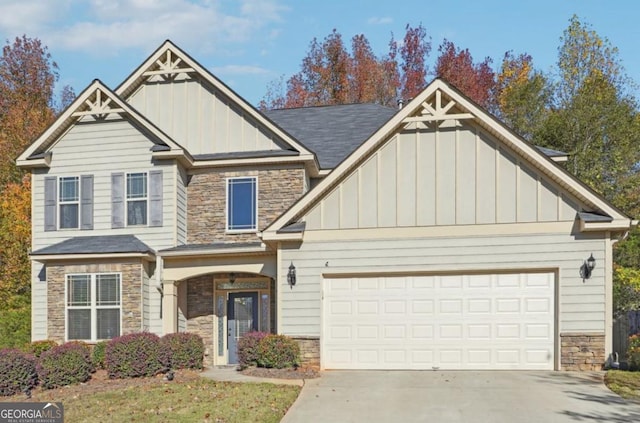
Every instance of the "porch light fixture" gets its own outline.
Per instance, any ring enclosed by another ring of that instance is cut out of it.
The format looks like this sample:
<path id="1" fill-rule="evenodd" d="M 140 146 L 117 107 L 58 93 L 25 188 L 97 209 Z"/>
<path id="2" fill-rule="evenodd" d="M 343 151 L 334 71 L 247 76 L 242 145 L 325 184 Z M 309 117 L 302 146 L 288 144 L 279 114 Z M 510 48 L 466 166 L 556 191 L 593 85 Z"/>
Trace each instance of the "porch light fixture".
<path id="1" fill-rule="evenodd" d="M 582 267 L 581 265 L 580 271 L 583 281 L 590 278 L 593 270 L 595 268 L 596 262 L 595 257 L 594 259 L 593 254 L 591 254 L 589 258 L 583 262 Z"/>
<path id="2" fill-rule="evenodd" d="M 232 273 L 229 273 L 229 281 L 232 285 L 235 282 L 236 276 L 234 272 L 230 272 Z"/>
<path id="3" fill-rule="evenodd" d="M 296 284 L 296 269 L 292 262 L 291 261 L 287 275 L 287 281 L 291 288 Z"/>

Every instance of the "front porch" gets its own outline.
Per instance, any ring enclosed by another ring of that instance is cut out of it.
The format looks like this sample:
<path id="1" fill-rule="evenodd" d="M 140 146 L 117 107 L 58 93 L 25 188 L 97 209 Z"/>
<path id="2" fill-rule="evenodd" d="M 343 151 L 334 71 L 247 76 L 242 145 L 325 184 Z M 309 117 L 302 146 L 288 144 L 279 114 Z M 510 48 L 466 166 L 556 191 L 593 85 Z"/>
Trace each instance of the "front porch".
<path id="1" fill-rule="evenodd" d="M 179 249 L 160 253 L 162 260 L 161 278 L 162 294 L 162 311 L 163 333 L 188 331 L 200 335 L 205 343 L 205 366 L 235 364 L 239 361 L 236 354 L 237 340 L 247 332 L 254 330 L 275 333 L 277 325 L 276 316 L 277 303 L 276 284 L 276 256 L 260 244 L 251 246 L 218 248 L 207 246 L 200 248 Z"/>

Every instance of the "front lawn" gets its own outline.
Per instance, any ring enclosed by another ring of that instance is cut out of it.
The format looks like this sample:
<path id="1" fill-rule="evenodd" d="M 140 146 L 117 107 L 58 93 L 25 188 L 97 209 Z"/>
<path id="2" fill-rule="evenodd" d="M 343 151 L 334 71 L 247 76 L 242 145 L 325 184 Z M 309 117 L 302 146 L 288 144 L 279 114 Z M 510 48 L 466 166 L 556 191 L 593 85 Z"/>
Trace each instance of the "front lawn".
<path id="1" fill-rule="evenodd" d="M 605 376 L 605 383 L 609 389 L 624 398 L 640 401 L 640 372 L 635 372 L 615 370 L 609 370 Z"/>
<path id="2" fill-rule="evenodd" d="M 33 397 L 30 401 L 62 402 L 64 406 L 65 421 L 73 422 L 118 421 L 142 422 L 279 422 L 298 396 L 301 388 L 297 386 L 266 384 L 217 382 L 200 377 L 176 375 L 176 380 L 170 382 L 157 378 L 142 378 L 119 381 L 115 380 L 91 381 L 86 384 L 76 385 L 53 390 L 43 390 L 39 388 L 33 392 Z M 24 395 L 9 397 L 0 397 L 0 401 L 25 401 Z"/>

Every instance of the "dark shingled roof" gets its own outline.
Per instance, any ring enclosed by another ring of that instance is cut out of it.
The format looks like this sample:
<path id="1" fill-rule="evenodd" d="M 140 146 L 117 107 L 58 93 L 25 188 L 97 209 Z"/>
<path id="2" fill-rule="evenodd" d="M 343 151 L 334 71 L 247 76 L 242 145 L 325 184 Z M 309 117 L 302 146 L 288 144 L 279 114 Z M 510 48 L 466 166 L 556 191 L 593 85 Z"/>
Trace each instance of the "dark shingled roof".
<path id="1" fill-rule="evenodd" d="M 544 154 L 549 157 L 555 157 L 568 156 L 568 153 L 566 153 L 561 151 L 555 150 L 549 148 L 538 146 L 536 146 L 537 149 Z"/>
<path id="2" fill-rule="evenodd" d="M 272 110 L 265 112 L 266 116 L 316 154 L 322 169 L 332 169 L 350 154 L 396 113 L 397 109 L 374 104 L 349 104 L 347 105 L 339 105 Z"/>
<path id="3" fill-rule="evenodd" d="M 260 242 L 245 242 L 243 243 L 220 243 L 198 244 L 187 244 L 174 247 L 159 251 L 162 252 L 192 251 L 195 252 L 205 250 L 210 250 L 221 249 L 219 250 L 230 249 L 259 247 L 263 244 Z"/>
<path id="4" fill-rule="evenodd" d="M 111 235 L 109 236 L 95 236 L 75 237 L 47 247 L 38 250 L 31 253 L 32 256 L 43 255 L 87 254 L 133 253 L 155 253 L 152 249 L 133 235 Z"/>
<path id="5" fill-rule="evenodd" d="M 585 222 L 612 222 L 613 220 L 614 219 L 610 216 L 591 212 L 578 212 L 578 217 Z"/>
<path id="6" fill-rule="evenodd" d="M 194 160 L 210 160 L 231 159 L 254 158 L 270 157 L 291 156 L 295 156 L 299 155 L 299 152 L 290 150 L 264 150 L 262 151 L 227 152 L 223 153 L 201 154 L 193 155 Z"/>

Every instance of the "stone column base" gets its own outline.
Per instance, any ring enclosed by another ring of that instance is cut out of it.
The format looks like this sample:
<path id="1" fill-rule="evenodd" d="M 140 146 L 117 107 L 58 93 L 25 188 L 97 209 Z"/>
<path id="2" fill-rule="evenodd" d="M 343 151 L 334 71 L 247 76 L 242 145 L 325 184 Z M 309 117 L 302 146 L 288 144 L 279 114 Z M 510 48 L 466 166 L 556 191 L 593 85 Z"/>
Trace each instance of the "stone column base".
<path id="1" fill-rule="evenodd" d="M 602 370 L 605 362 L 605 335 L 601 333 L 560 333 L 561 343 L 561 370 L 572 371 L 595 371 Z"/>
<path id="2" fill-rule="evenodd" d="M 297 341 L 300 348 L 301 366 L 305 367 L 309 367 L 314 369 L 319 370 L 320 366 L 320 342 L 319 338 L 315 337 L 290 337 Z"/>

